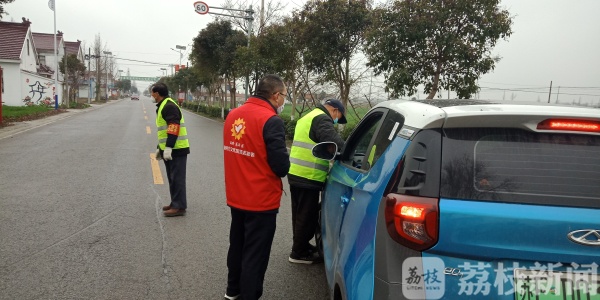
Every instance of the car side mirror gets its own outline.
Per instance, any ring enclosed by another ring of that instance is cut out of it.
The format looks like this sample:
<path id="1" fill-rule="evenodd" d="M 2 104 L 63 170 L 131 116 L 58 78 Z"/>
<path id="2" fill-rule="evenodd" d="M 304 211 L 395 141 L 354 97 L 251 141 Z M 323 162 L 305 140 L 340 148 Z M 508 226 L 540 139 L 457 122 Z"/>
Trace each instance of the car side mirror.
<path id="1" fill-rule="evenodd" d="M 333 160 L 337 157 L 338 153 L 338 149 L 337 145 L 333 142 L 323 142 L 315 145 L 312 149 L 312 154 L 317 158 L 323 159 L 326 160 Z"/>

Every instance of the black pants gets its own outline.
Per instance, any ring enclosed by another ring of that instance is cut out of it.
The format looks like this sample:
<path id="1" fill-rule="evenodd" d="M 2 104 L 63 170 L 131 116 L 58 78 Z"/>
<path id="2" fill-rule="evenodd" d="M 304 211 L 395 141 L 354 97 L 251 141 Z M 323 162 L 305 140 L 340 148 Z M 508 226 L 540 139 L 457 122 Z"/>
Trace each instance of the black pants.
<path id="1" fill-rule="evenodd" d="M 173 156 L 171 161 L 164 160 L 168 180 L 171 199 L 170 205 L 172 208 L 183 209 L 187 209 L 186 186 L 186 171 L 187 155 L 180 156 Z"/>
<path id="2" fill-rule="evenodd" d="M 292 212 L 292 218 L 293 240 L 292 251 L 298 255 L 303 256 L 308 254 L 310 240 L 312 239 L 317 228 L 318 222 L 319 200 L 321 191 L 317 189 L 310 189 L 302 188 L 290 185 Z"/>
<path id="3" fill-rule="evenodd" d="M 272 244 L 276 227 L 276 212 L 252 212 L 231 208 L 230 244 L 227 259 L 228 274 L 227 295 L 233 296 L 240 295 L 242 300 L 250 300 L 259 299 L 262 295 L 264 278 L 268 264 Z"/>

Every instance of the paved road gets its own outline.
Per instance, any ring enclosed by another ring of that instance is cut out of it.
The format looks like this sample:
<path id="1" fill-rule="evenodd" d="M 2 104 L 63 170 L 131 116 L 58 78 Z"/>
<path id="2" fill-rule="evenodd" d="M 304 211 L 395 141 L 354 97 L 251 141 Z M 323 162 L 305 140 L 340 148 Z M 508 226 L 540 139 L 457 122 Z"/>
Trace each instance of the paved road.
<path id="1" fill-rule="evenodd" d="M 0 299 L 222 299 L 226 282 L 226 255 L 228 244 L 229 211 L 225 204 L 222 163 L 222 124 L 188 112 L 184 112 L 190 136 L 192 154 L 188 157 L 188 215 L 182 218 L 163 218 L 159 208 L 168 202 L 168 185 L 153 184 L 150 155 L 155 147 L 155 107 L 150 98 L 142 97 L 140 101 L 120 100 L 77 112 L 71 111 L 54 117 L 0 129 Z M 269 268 L 266 275 L 264 299 L 329 299 L 322 265 L 314 266 L 294 265 L 287 262 L 291 241 L 289 190 L 283 198 Z M 166 182 L 164 166 L 161 162 L 162 175 Z"/>

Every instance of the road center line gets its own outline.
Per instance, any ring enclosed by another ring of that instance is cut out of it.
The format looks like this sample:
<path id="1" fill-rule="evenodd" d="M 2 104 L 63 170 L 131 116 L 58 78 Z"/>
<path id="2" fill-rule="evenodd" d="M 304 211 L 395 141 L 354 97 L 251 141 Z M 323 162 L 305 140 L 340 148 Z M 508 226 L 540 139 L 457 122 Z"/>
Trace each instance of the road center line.
<path id="1" fill-rule="evenodd" d="M 164 184 L 160 169 L 158 162 L 155 157 L 155 153 L 151 153 L 150 156 L 151 161 L 151 165 L 153 176 L 154 184 Z"/>

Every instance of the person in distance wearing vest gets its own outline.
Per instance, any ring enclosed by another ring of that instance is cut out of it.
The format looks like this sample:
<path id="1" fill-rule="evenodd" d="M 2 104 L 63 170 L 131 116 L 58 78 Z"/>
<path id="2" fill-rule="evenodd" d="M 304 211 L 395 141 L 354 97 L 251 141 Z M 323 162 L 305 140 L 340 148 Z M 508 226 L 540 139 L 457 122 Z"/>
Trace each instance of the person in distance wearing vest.
<path id="1" fill-rule="evenodd" d="M 151 94 L 157 104 L 157 111 L 156 124 L 157 128 L 158 144 L 155 156 L 157 160 L 164 160 L 167 176 L 168 178 L 171 203 L 162 208 L 163 212 L 166 217 L 184 216 L 187 208 L 186 189 L 186 170 L 187 156 L 190 152 L 189 142 L 183 116 L 179 107 L 175 101 L 168 97 L 168 87 L 163 83 L 158 82 L 151 87 Z"/>
<path id="2" fill-rule="evenodd" d="M 290 165 L 289 158 L 285 142 L 285 133 L 284 122 L 278 115 L 283 109 L 287 90 L 281 78 L 275 75 L 265 75 L 258 83 L 255 95 L 249 97 L 243 105 L 230 111 L 226 118 L 223 131 L 224 167 L 227 204 L 231 210 L 230 243 L 227 257 L 228 277 L 225 299 L 235 299 L 252 300 L 259 299 L 263 293 L 263 284 L 276 227 L 276 218 L 280 205 L 283 187 L 281 178 L 287 175 Z"/>
<path id="3" fill-rule="evenodd" d="M 329 162 L 312 156 L 312 147 L 318 143 L 327 141 L 336 143 L 340 150 L 345 143 L 334 127 L 334 123 L 347 124 L 344 105 L 338 99 L 328 99 L 323 105 L 319 105 L 313 110 L 298 120 L 291 149 L 290 159 L 291 164 L 288 178 L 291 196 L 293 240 L 292 250 L 288 260 L 293 263 L 308 264 L 319 263 L 323 260 L 316 247 L 310 244 L 318 225 L 318 214 L 320 193 L 324 186 L 329 169 Z"/>

